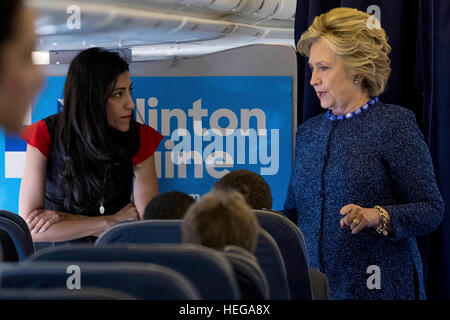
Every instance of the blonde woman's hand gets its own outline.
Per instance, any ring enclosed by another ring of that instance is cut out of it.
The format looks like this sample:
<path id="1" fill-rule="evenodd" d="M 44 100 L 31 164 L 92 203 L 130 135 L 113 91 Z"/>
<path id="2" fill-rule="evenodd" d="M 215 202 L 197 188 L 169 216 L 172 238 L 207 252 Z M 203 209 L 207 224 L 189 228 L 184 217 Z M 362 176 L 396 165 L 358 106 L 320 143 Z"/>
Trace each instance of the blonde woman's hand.
<path id="1" fill-rule="evenodd" d="M 351 233 L 355 234 L 366 228 L 377 227 L 380 223 L 380 218 L 375 208 L 364 208 L 354 204 L 348 204 L 341 208 L 340 214 L 344 216 L 340 221 L 341 228 L 350 227 Z"/>

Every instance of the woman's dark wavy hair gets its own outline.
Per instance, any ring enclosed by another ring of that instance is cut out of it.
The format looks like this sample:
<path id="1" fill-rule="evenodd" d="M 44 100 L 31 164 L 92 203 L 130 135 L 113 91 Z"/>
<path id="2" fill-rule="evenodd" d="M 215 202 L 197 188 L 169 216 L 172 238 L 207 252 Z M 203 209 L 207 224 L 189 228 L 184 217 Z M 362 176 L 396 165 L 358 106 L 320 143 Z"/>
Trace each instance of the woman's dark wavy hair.
<path id="1" fill-rule="evenodd" d="M 108 127 L 106 104 L 113 91 L 119 75 L 129 70 L 128 63 L 117 54 L 100 48 L 90 48 L 79 53 L 71 62 L 65 83 L 64 92 L 64 108 L 57 128 L 55 145 L 62 157 L 62 171 L 59 178 L 63 180 L 65 198 L 64 203 L 65 207 L 80 212 L 86 209 L 95 202 L 100 200 L 104 192 L 104 180 L 107 171 L 114 167 L 121 167 L 132 172 L 129 156 L 124 145 L 117 142 L 117 135 L 112 134 L 114 130 Z M 126 134 L 134 144 L 137 135 L 136 123 L 132 120 L 129 132 Z"/>

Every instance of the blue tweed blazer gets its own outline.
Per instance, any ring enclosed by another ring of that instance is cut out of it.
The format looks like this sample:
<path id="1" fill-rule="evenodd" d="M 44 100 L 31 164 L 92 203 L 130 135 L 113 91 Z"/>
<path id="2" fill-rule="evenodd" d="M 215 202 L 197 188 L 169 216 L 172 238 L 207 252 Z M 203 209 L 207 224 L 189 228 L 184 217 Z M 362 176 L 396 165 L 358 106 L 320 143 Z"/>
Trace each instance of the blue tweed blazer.
<path id="1" fill-rule="evenodd" d="M 415 237 L 422 236 L 436 229 L 442 220 L 444 209 L 444 204 L 436 183 L 432 161 L 427 147 L 412 112 L 399 106 L 378 103 L 352 118 L 343 120 L 328 120 L 324 113 L 314 117 L 299 126 L 296 136 L 295 160 L 284 209 L 284 213 L 289 217 L 297 216 L 298 226 L 304 234 L 310 259 L 310 267 L 317 268 L 328 276 L 330 288 L 330 299 L 425 299 L 422 264 Z M 386 237 L 377 233 L 374 229 L 364 229 L 354 236 L 348 227 L 341 229 L 339 222 L 342 217 L 339 212 L 342 207 L 351 203 L 368 208 L 380 205 L 389 212 L 394 232 Z M 380 289 L 367 286 L 372 282 L 372 265 L 380 267 Z"/>

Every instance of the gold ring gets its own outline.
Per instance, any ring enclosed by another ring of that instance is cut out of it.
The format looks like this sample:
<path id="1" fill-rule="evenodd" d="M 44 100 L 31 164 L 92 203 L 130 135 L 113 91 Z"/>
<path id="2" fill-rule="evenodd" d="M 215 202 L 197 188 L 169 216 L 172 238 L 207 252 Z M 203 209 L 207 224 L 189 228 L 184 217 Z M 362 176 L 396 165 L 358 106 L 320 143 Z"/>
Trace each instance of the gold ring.
<path id="1" fill-rule="evenodd" d="M 353 223 L 358 224 L 361 222 L 357 219 L 355 217 L 352 221 Z"/>

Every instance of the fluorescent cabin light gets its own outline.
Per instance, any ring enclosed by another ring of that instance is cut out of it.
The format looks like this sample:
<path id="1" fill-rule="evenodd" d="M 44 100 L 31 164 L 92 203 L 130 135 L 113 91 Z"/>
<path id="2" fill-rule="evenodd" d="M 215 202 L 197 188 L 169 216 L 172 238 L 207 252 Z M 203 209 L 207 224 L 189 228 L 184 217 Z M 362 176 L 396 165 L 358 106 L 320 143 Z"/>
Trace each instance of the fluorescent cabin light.
<path id="1" fill-rule="evenodd" d="M 38 65 L 48 65 L 50 62 L 50 55 L 48 51 L 35 51 L 33 52 L 32 53 L 32 58 L 33 64 Z"/>

